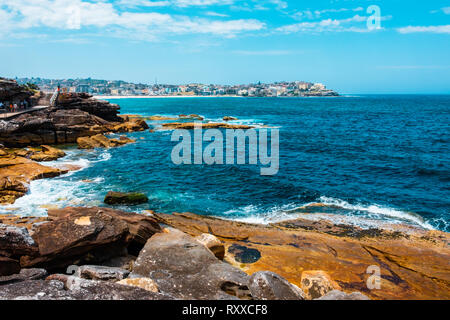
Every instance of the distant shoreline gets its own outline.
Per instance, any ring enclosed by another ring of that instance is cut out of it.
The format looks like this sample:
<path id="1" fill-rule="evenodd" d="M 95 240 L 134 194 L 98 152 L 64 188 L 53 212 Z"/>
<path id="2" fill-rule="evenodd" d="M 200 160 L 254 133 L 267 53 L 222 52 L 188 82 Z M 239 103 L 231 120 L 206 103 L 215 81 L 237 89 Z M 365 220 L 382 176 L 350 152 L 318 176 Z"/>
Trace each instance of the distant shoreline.
<path id="1" fill-rule="evenodd" d="M 137 98 L 144 99 L 165 98 L 246 98 L 246 97 L 234 95 L 233 96 L 227 95 L 229 96 L 140 96 L 136 95 L 126 96 L 110 96 L 106 95 L 102 96 L 103 95 L 97 95 L 99 96 L 94 96 L 94 98 L 101 99 L 124 99 L 131 98 L 135 99 Z"/>
<path id="2" fill-rule="evenodd" d="M 275 96 L 277 97 L 269 96 L 265 97 L 247 96 L 230 95 L 210 96 L 141 96 L 137 95 L 123 96 L 98 95 L 97 95 L 92 96 L 97 99 L 129 99 L 127 98 L 134 99 L 145 99 L 168 98 L 333 98 L 346 97 L 341 95 L 337 96 Z"/>

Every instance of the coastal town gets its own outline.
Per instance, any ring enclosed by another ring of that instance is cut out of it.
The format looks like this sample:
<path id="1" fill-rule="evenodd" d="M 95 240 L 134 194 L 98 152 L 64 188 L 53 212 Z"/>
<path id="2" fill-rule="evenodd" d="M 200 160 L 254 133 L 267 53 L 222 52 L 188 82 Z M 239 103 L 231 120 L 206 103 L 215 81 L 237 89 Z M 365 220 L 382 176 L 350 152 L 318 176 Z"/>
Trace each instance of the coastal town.
<path id="1" fill-rule="evenodd" d="M 118 81 L 98 80 L 89 78 L 85 79 L 67 79 L 57 80 L 38 78 L 16 78 L 17 83 L 31 85 L 37 87 L 44 92 L 54 92 L 59 86 L 71 93 L 87 93 L 97 96 L 229 96 L 252 97 L 326 97 L 340 96 L 336 91 L 328 89 L 324 84 L 301 81 L 287 82 L 277 82 L 266 84 L 259 82 L 254 84 L 236 85 L 225 85 L 203 84 L 194 83 L 190 84 L 180 85 L 158 84 L 156 80 L 154 84 L 131 83 L 123 81 Z"/>

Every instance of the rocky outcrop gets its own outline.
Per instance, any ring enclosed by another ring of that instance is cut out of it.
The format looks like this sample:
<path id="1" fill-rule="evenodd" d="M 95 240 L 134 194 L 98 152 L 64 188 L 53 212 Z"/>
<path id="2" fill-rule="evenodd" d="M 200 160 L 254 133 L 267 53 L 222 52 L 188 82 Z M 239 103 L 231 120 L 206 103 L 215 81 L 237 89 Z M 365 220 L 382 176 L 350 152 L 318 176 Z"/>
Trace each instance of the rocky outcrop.
<path id="1" fill-rule="evenodd" d="M 146 120 L 142 117 L 134 116 L 136 117 L 129 117 L 126 115 L 122 116 L 120 116 L 123 121 L 122 123 L 113 125 L 111 130 L 114 132 L 122 133 L 129 132 L 135 132 L 144 131 L 148 129 L 149 129 L 149 127 L 145 121 Z"/>
<path id="2" fill-rule="evenodd" d="M 25 195 L 28 190 L 29 184 L 32 180 L 55 177 L 68 172 L 69 171 L 50 167 L 47 167 L 25 158 L 12 155 L 5 156 L 0 156 L 0 203 L 14 203 L 16 199 Z"/>
<path id="3" fill-rule="evenodd" d="M 42 162 L 47 161 L 54 161 L 58 159 L 66 156 L 65 152 L 59 149 L 46 145 L 42 145 L 41 147 L 41 151 L 35 152 L 30 156 L 30 159 L 34 161 Z"/>
<path id="4" fill-rule="evenodd" d="M 108 138 L 102 134 L 99 134 L 94 136 L 88 137 L 81 137 L 77 139 L 78 148 L 83 149 L 106 148 L 116 147 L 135 142 L 135 140 L 122 136 L 118 139 L 114 138 L 112 139 Z"/>
<path id="5" fill-rule="evenodd" d="M 115 121 L 110 121 L 113 116 L 105 116 L 104 112 L 95 112 L 88 108 L 71 108 L 79 105 L 62 108 L 60 106 L 38 110 L 31 113 L 22 114 L 8 121 L 0 121 L 0 143 L 7 147 L 19 147 L 62 144 L 71 144 L 76 142 L 79 137 L 88 137 L 113 132 L 124 132 L 143 131 L 149 128 L 145 121 L 141 119 L 130 119 L 126 122 L 123 117 L 114 117 Z M 112 105 L 114 115 L 117 111 Z M 102 109 L 108 108 L 106 104 Z M 86 110 L 94 112 L 89 114 Z M 105 118 L 98 116 L 102 114 Z"/>
<path id="6" fill-rule="evenodd" d="M 156 218 L 162 223 L 178 229 L 193 236 L 198 236 L 204 233 L 212 234 L 224 242 L 226 249 L 225 260 L 249 274 L 261 271 L 272 271 L 287 279 L 291 283 L 302 288 L 302 274 L 311 270 L 321 270 L 327 274 L 334 283 L 338 284 L 343 292 L 350 293 L 358 291 L 372 299 L 450 299 L 450 269 L 448 263 L 450 259 L 449 234 L 442 232 L 417 230 L 408 234 L 381 230 L 367 232 L 359 231 L 349 232 L 350 227 L 336 227 L 329 233 L 321 226 L 316 229 L 309 223 L 298 221 L 291 221 L 265 226 L 218 219 L 187 213 L 181 214 L 177 213 L 172 215 L 155 214 Z M 369 289 L 367 283 L 374 274 L 370 272 L 370 266 L 380 267 L 380 289 Z M 255 252 L 259 252 L 260 257 L 256 259 L 236 259 L 235 254 L 246 251 L 242 248 L 230 253 L 230 248 L 237 245 L 248 249 L 251 257 L 256 257 Z"/>
<path id="7" fill-rule="evenodd" d="M 314 299 L 310 285 L 304 282 L 306 293 L 293 283 L 277 273 L 259 269 L 269 261 L 277 265 L 278 271 L 285 274 L 305 264 L 292 248 L 294 241 L 306 241 L 312 247 L 318 246 L 305 234 L 297 234 L 274 227 L 250 225 L 187 214 L 166 215 L 154 214 L 158 219 L 166 224 L 176 225 L 193 235 L 169 227 L 161 230 L 153 215 L 141 215 L 104 208 L 68 208 L 59 210 L 49 210 L 49 217 L 27 229 L 11 224 L 0 228 L 0 299 L 136 299 L 262 300 L 295 300 Z M 315 283 L 321 288 L 332 281 L 338 282 L 343 291 L 314 290 L 325 299 L 332 297 L 339 299 L 367 299 L 364 295 L 357 293 L 344 293 L 348 288 L 336 279 L 330 280 L 320 271 L 304 272 L 303 278 Z M 284 251 L 284 240 L 289 240 L 289 255 L 295 258 L 295 264 L 289 264 Z M 223 245 L 227 247 L 225 259 L 221 262 L 222 252 L 214 249 Z M 322 238 L 323 234 L 315 234 L 317 241 L 333 244 L 328 238 Z M 258 259 L 247 259 L 246 254 L 255 257 L 253 250 L 260 252 Z M 243 254 L 238 264 L 232 255 Z M 321 258 L 323 253 L 319 250 L 313 254 Z M 46 276 L 47 271 L 51 273 L 45 281 L 39 280 Z M 59 274 L 63 270 L 73 275 Z M 136 262 L 130 252 L 137 255 Z M 31 267 L 39 267 L 45 269 L 27 269 Z M 236 246 L 233 254 L 229 248 Z M 12 219 L 7 218 L 7 223 L 13 223 Z M 265 238 L 268 234 L 275 238 Z"/>
<path id="8" fill-rule="evenodd" d="M 231 124 L 223 123 L 204 123 L 198 124 L 190 122 L 174 122 L 172 123 L 164 123 L 162 124 L 162 128 L 168 130 L 174 130 L 179 129 L 192 130 L 196 128 L 198 125 L 198 128 L 205 129 L 212 129 L 216 128 L 229 129 L 241 129 L 245 130 L 254 128 L 254 127 L 246 125 Z"/>
<path id="9" fill-rule="evenodd" d="M 223 120 L 226 121 L 234 121 L 238 120 L 238 118 L 230 116 L 227 116 L 223 117 Z"/>
<path id="10" fill-rule="evenodd" d="M 4 102 L 15 103 L 19 103 L 25 100 L 31 101 L 29 100 L 35 93 L 25 87 L 20 85 L 14 80 L 0 78 L 0 101 Z"/>
<path id="11" fill-rule="evenodd" d="M 110 191 L 105 197 L 104 201 L 106 204 L 113 205 L 127 204 L 128 205 L 136 205 L 144 203 L 146 203 L 150 200 L 148 198 L 145 194 L 134 192 L 126 193 L 120 192 L 116 192 Z"/>
<path id="12" fill-rule="evenodd" d="M 109 122 L 120 122 L 123 120 L 118 116 L 120 107 L 116 104 L 112 104 L 107 101 L 100 100 L 96 99 L 91 95 L 86 93 L 62 93 L 58 99 L 57 105 L 59 109 L 68 110 L 73 109 L 77 109 L 88 113 L 96 116 Z"/>
<path id="13" fill-rule="evenodd" d="M 28 113 L 22 114 L 8 121 L 0 121 L 0 142 L 9 147 L 19 147 L 41 145 L 51 145 L 58 144 L 75 143 L 78 137 L 90 136 L 111 131 L 111 123 L 101 118 L 78 109 L 63 110 L 56 108 L 48 108 Z"/>

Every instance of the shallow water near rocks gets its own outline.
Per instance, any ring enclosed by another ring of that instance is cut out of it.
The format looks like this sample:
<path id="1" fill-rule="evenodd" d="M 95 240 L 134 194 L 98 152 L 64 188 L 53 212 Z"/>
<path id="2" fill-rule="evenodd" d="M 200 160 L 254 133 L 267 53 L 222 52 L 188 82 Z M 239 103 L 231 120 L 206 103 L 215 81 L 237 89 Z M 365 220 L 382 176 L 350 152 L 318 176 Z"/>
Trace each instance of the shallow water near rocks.
<path id="1" fill-rule="evenodd" d="M 120 105 L 123 114 L 176 116 L 180 114 L 199 114 L 212 121 L 219 121 L 225 116 L 238 117 L 234 124 L 267 125 L 280 128 L 280 172 L 275 176 L 260 176 L 260 166 L 242 165 L 174 165 L 170 157 L 172 149 L 177 143 L 171 141 L 171 131 L 140 132 L 128 134 L 138 142 L 114 149 L 89 151 L 76 150 L 74 146 L 66 147 L 67 157 L 51 163 L 56 166 L 65 163 L 80 165 L 82 169 L 54 179 L 32 181 L 29 195 L 18 200 L 15 205 L 2 207 L 0 212 L 11 212 L 32 215 L 45 215 L 48 205 L 67 206 L 104 206 L 103 199 L 108 191 L 134 191 L 146 193 L 150 199 L 148 204 L 132 207 L 117 207 L 128 210 L 154 210 L 165 213 L 178 212 L 191 212 L 250 222 L 264 223 L 299 217 L 333 220 L 339 223 L 352 223 L 368 228 L 384 223 L 409 224 L 424 228 L 449 231 L 450 184 L 450 96 L 393 95 L 389 96 L 370 96 L 329 98 L 242 98 L 124 99 L 110 100 Z M 150 127 L 161 122 L 148 121 Z"/>

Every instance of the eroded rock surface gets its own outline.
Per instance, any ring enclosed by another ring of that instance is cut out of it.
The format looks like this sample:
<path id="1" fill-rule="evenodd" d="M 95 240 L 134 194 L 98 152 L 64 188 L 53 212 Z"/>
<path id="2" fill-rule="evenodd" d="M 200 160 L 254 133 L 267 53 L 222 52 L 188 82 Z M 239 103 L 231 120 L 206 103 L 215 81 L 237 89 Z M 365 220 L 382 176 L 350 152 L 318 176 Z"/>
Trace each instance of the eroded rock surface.
<path id="1" fill-rule="evenodd" d="M 348 232 L 348 228 L 335 228 L 332 234 L 325 232 L 326 228 L 315 230 L 311 224 L 304 228 L 305 224 L 293 222 L 264 226 L 199 216 L 188 213 L 171 215 L 155 214 L 159 221 L 194 236 L 198 236 L 204 233 L 211 233 L 224 242 L 227 249 L 225 260 L 240 268 L 249 274 L 261 271 L 273 271 L 299 287 L 302 287 L 301 279 L 303 271 L 322 270 L 347 293 L 358 291 L 372 299 L 450 299 L 450 249 L 450 237 L 448 233 L 436 231 L 418 231 L 408 234 L 379 230 L 375 232 Z M 261 256 L 259 260 L 249 263 L 238 262 L 229 250 L 234 244 L 258 251 Z M 373 273 L 368 273 L 368 268 L 373 265 L 378 266 L 381 272 L 381 289 L 369 290 L 366 282 Z"/>
<path id="2" fill-rule="evenodd" d="M 131 277 L 144 277 L 152 279 L 157 285 L 160 291 L 181 299 L 198 299 L 202 300 L 213 299 L 224 299 L 249 298 L 249 291 L 247 286 L 248 278 L 245 273 L 217 259 L 213 253 L 189 235 L 175 229 L 166 229 L 163 233 L 157 234 L 150 238 L 135 263 Z"/>

